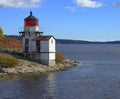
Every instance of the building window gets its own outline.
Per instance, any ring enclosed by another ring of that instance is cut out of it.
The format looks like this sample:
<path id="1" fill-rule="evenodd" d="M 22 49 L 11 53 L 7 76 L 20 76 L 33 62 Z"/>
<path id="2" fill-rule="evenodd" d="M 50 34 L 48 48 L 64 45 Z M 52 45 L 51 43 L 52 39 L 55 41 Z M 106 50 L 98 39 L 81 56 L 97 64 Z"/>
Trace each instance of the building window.
<path id="1" fill-rule="evenodd" d="M 30 24 L 31 26 L 35 26 L 36 22 L 35 20 L 31 20 Z"/>
<path id="2" fill-rule="evenodd" d="M 51 44 L 53 44 L 53 38 L 51 41 Z"/>

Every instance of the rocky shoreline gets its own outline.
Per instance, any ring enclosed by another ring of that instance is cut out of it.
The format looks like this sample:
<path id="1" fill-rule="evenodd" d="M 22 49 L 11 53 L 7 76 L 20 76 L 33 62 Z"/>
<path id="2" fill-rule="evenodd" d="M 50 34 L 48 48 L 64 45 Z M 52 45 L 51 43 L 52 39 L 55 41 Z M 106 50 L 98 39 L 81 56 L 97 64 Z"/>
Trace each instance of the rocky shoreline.
<path id="1" fill-rule="evenodd" d="M 2 76 L 6 75 L 10 76 L 8 75 L 19 75 L 26 74 L 30 75 L 37 74 L 45 74 L 51 72 L 59 71 L 61 70 L 65 70 L 78 65 L 80 63 L 75 61 L 74 61 L 67 59 L 66 59 L 60 63 L 55 65 L 56 66 L 46 66 L 38 63 L 25 60 L 23 60 L 19 59 L 19 64 L 20 62 L 19 66 L 17 66 L 10 68 L 2 68 L 1 66 L 0 71 L 0 76 L 4 77 Z"/>

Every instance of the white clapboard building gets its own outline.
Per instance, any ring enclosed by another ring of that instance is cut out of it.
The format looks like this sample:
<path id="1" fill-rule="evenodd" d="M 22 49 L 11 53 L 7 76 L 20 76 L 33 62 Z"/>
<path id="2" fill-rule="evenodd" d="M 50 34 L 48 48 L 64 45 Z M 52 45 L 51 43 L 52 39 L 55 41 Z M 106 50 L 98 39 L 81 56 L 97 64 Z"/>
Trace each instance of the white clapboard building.
<path id="1" fill-rule="evenodd" d="M 50 35 L 46 36 L 42 35 L 43 33 L 44 32 L 40 32 L 41 30 L 39 32 L 38 19 L 32 15 L 32 12 L 30 12 L 30 15 L 26 18 L 24 20 L 24 30 L 19 32 L 23 37 L 22 44 L 22 51 L 25 55 L 29 55 L 31 59 L 35 60 L 41 63 L 49 66 L 53 66 L 55 63 L 55 58 L 56 48 L 56 44 L 54 36 L 48 36 Z"/>

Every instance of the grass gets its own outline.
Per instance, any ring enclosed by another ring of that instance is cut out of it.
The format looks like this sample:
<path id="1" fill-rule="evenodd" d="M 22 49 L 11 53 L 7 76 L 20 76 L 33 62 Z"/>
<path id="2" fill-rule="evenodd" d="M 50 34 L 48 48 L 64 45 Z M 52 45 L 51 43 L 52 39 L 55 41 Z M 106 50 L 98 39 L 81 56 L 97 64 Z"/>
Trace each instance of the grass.
<path id="1" fill-rule="evenodd" d="M 15 58 L 12 56 L 8 54 L 0 53 L 0 66 L 5 68 L 16 67 L 14 66 L 18 65 L 19 61 Z M 56 52 L 56 63 L 61 63 L 65 58 L 60 52 Z M 36 64 L 34 63 L 33 63 L 34 65 Z"/>
<path id="2" fill-rule="evenodd" d="M 18 64 L 18 60 L 11 56 L 11 55 L 0 53 L 0 65 L 5 68 L 12 67 L 16 66 Z"/>
<path id="3" fill-rule="evenodd" d="M 65 57 L 59 52 L 56 52 L 56 63 L 59 63 L 63 61 L 64 59 L 65 61 Z"/>

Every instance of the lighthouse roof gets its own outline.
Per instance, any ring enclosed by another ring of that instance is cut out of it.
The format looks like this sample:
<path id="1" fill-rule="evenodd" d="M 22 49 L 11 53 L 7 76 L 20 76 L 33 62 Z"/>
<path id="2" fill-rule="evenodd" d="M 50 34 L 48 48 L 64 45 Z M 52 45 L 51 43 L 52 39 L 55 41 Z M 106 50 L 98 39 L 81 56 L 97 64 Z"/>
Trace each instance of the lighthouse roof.
<path id="1" fill-rule="evenodd" d="M 55 39 L 54 36 L 53 36 L 39 36 L 35 38 L 32 40 L 41 41 L 46 41 L 50 39 L 52 37 Z"/>
<path id="2" fill-rule="evenodd" d="M 23 20 L 39 20 L 34 16 L 32 15 L 32 11 L 30 11 L 30 15 Z"/>

